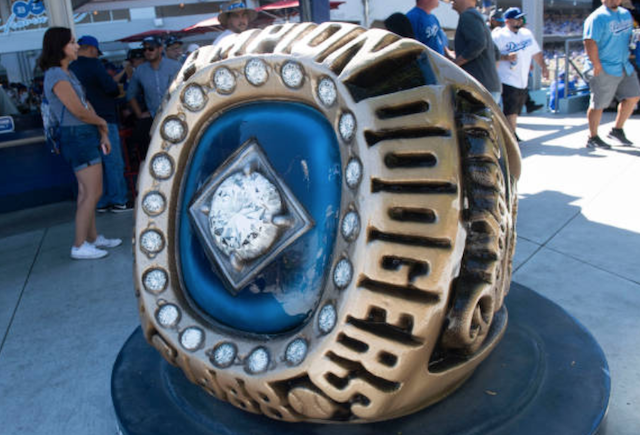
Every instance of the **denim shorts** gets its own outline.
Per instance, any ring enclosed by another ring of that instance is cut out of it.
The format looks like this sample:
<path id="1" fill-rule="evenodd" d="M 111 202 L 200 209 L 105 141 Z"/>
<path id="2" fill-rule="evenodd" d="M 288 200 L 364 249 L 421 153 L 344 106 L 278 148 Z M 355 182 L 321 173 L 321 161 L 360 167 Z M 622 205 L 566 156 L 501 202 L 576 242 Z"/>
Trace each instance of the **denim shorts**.
<path id="1" fill-rule="evenodd" d="M 100 151 L 100 136 L 97 127 L 93 125 L 86 124 L 75 126 L 62 126 L 60 131 L 61 137 L 61 153 L 65 159 L 71 166 L 75 172 L 79 171 L 89 166 L 101 163 L 102 159 Z"/>

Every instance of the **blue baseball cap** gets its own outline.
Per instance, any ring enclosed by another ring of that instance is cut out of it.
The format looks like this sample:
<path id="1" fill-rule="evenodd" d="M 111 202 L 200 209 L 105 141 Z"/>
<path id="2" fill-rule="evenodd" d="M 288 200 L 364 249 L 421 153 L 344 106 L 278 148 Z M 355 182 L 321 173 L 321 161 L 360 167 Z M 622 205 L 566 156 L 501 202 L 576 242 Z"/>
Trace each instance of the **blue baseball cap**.
<path id="1" fill-rule="evenodd" d="M 505 19 L 519 19 L 524 17 L 526 15 L 520 9 L 520 8 L 515 7 L 511 7 L 507 9 L 507 10 L 503 15 Z"/>
<path id="2" fill-rule="evenodd" d="M 504 16 L 503 18 L 503 13 L 502 9 L 494 9 L 490 14 L 489 18 L 491 19 L 489 20 L 494 20 L 498 22 L 504 23 L 505 21 Z"/>
<path id="3" fill-rule="evenodd" d="M 100 51 L 98 40 L 94 37 L 89 35 L 85 35 L 80 38 L 77 41 L 80 46 L 86 45 L 87 46 L 92 46 L 99 50 L 98 51 L 99 55 L 100 55 L 104 54 Z"/>

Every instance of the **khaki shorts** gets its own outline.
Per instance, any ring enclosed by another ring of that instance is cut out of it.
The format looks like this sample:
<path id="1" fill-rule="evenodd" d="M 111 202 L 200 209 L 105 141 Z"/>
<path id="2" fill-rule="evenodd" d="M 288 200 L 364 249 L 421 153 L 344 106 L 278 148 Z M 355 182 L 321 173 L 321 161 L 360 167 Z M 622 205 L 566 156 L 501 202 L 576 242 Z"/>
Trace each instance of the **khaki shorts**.
<path id="1" fill-rule="evenodd" d="M 605 109 L 610 105 L 614 97 L 619 101 L 630 98 L 636 97 L 640 97 L 640 85 L 638 81 L 637 73 L 634 70 L 631 75 L 627 75 L 624 71 L 622 76 L 613 76 L 603 71 L 596 77 L 592 77 L 589 81 L 591 96 L 590 103 L 590 107 L 594 109 Z"/>

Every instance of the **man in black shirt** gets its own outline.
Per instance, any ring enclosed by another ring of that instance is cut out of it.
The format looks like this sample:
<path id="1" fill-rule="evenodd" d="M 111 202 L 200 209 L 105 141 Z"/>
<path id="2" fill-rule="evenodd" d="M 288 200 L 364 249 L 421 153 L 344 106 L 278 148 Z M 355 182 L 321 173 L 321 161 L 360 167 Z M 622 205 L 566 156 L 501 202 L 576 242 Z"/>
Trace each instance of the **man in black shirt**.
<path id="1" fill-rule="evenodd" d="M 101 53 L 97 39 L 92 36 L 83 36 L 77 41 L 80 46 L 77 60 L 71 63 L 70 68 L 85 88 L 87 98 L 99 116 L 107 121 L 109 132 L 109 139 L 111 143 L 111 153 L 107 155 L 102 154 L 103 166 L 103 194 L 97 206 L 98 212 L 104 212 L 110 210 L 114 212 L 121 212 L 133 209 L 128 203 L 128 193 L 124 175 L 124 165 L 118 128 L 116 105 L 116 98 L 120 92 L 118 85 L 108 73 L 102 63 L 98 58 Z"/>
<path id="2" fill-rule="evenodd" d="M 456 54 L 455 63 L 479 81 L 492 95 L 495 101 L 499 103 L 502 89 L 501 82 L 498 76 L 496 66 L 496 52 L 490 30 L 486 25 L 484 16 L 475 8 L 476 0 L 453 0 L 453 9 L 459 13 L 460 17 L 454 40 Z"/>

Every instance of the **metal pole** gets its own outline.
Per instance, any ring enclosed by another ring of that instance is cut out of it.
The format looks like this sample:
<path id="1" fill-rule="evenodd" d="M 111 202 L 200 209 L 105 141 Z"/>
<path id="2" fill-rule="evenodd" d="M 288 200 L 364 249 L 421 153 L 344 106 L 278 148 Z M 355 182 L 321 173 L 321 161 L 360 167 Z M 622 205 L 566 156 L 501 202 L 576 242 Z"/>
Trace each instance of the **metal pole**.
<path id="1" fill-rule="evenodd" d="M 560 111 L 560 103 L 558 99 L 559 93 L 559 57 L 556 53 L 554 57 L 555 59 L 555 84 L 556 84 L 554 92 L 555 92 L 555 106 L 553 112 L 555 113 L 559 113 Z M 565 90 L 565 95 L 566 93 L 566 88 Z"/>
<path id="2" fill-rule="evenodd" d="M 541 49 L 543 48 L 543 13 L 544 5 L 541 0 L 523 0 L 523 10 L 526 14 L 527 27 L 533 34 Z M 541 82 L 541 76 L 539 68 L 535 68 L 533 74 L 533 83 L 532 87 L 534 90 L 540 88 Z"/>
<path id="3" fill-rule="evenodd" d="M 311 6 L 311 0 L 300 0 L 299 2 L 301 21 L 304 22 L 310 22 L 312 21 Z"/>
<path id="4" fill-rule="evenodd" d="M 565 74 L 564 78 L 565 86 L 564 99 L 568 101 L 569 88 L 568 84 L 569 80 L 569 71 L 570 63 L 569 54 L 570 56 L 569 49 L 569 40 L 565 40 Z"/>
<path id="5" fill-rule="evenodd" d="M 47 15 L 49 19 L 48 24 L 49 27 L 66 27 L 71 29 L 72 33 L 75 33 L 75 27 L 73 17 L 73 8 L 70 0 L 44 0 L 45 6 L 47 11 Z"/>
<path id="6" fill-rule="evenodd" d="M 369 0 L 362 0 L 363 4 L 363 11 L 364 21 L 363 25 L 366 29 L 370 27 L 370 7 Z"/>

